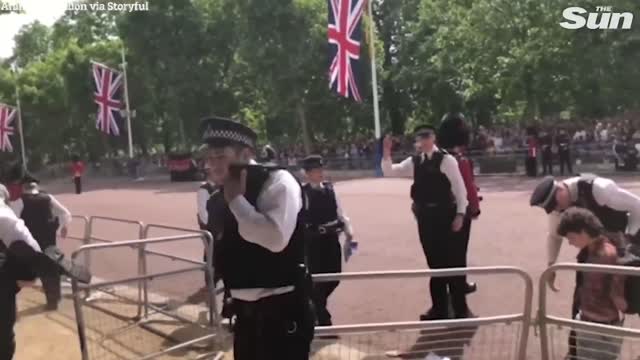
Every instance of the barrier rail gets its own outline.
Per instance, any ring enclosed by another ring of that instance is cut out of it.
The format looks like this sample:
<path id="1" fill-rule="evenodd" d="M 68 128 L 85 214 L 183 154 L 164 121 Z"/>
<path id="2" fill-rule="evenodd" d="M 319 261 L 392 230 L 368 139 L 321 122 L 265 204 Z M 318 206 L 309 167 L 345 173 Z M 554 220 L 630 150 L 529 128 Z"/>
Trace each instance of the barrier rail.
<path id="1" fill-rule="evenodd" d="M 555 350 L 550 333 L 555 328 L 560 329 L 564 327 L 572 332 L 576 330 L 593 335 L 603 337 L 612 337 L 621 343 L 624 338 L 631 340 L 626 343 L 628 351 L 623 351 L 628 357 L 622 356 L 621 359 L 630 359 L 640 353 L 640 329 L 633 329 L 582 321 L 554 316 L 547 314 L 547 283 L 552 273 L 559 271 L 599 272 L 603 273 L 630 276 L 640 276 L 640 268 L 620 266 L 612 266 L 588 264 L 561 263 L 550 266 L 542 274 L 539 281 L 539 306 L 537 322 L 540 329 L 540 342 L 542 359 L 546 360 L 560 358 L 564 358 L 565 352 L 561 352 L 558 358 L 555 354 Z M 609 358 L 614 359 L 618 358 L 617 354 L 609 354 Z M 568 342 L 568 337 L 561 336 L 563 341 Z M 601 339 L 602 343 L 606 345 L 607 340 Z M 558 336 L 552 336 L 557 340 Z"/>
<path id="2" fill-rule="evenodd" d="M 90 239 L 89 219 L 87 216 L 77 215 L 72 215 L 72 223 L 78 220 L 82 222 L 82 236 L 75 236 L 72 234 L 67 234 L 66 238 L 79 241 L 84 245 L 88 245 L 90 243 Z M 85 266 L 90 267 L 89 260 L 88 256 L 85 256 L 84 263 Z"/>
<path id="3" fill-rule="evenodd" d="M 96 222 L 106 222 L 120 224 L 124 224 L 135 225 L 137 228 L 137 238 L 143 238 L 144 223 L 140 221 L 134 220 L 110 217 L 102 216 L 90 216 L 87 227 L 87 235 L 88 233 L 87 242 L 92 245 L 93 242 L 110 243 L 115 240 L 101 238 L 97 237 L 94 232 Z M 85 265 L 92 271 L 91 254 L 87 253 L 85 257 Z M 143 273 L 142 264 L 138 261 L 138 274 Z M 90 300 L 91 293 L 87 290 L 85 296 Z M 142 295 L 143 289 L 139 288 L 140 295 Z"/>
<path id="4" fill-rule="evenodd" d="M 159 224 L 148 224 L 143 228 L 141 239 L 147 239 L 152 228 L 153 229 L 158 229 L 178 231 L 202 237 L 206 256 L 205 262 L 210 265 L 210 269 L 213 269 L 212 265 L 213 253 L 212 239 L 211 234 L 207 231 L 186 228 Z M 196 264 L 202 264 L 203 262 L 190 259 L 158 251 L 150 250 L 143 248 L 142 251 L 148 254 L 166 258 L 175 261 L 181 261 Z M 213 300 L 213 311 L 210 315 L 212 319 L 218 320 L 217 304 Z M 146 257 L 144 255 L 141 267 L 141 274 L 147 274 L 147 266 Z M 143 284 L 143 291 L 145 298 L 148 296 L 148 291 L 146 281 Z M 145 300 L 144 312 L 145 310 L 145 317 L 148 312 L 148 304 Z M 213 284 L 214 290 L 214 297 L 215 295 L 215 284 Z"/>
<path id="5" fill-rule="evenodd" d="M 435 346 L 435 350 L 447 352 L 463 351 L 464 345 L 469 344 L 470 351 L 474 351 L 471 339 L 475 333 L 475 329 L 481 326 L 498 325 L 521 323 L 520 333 L 517 337 L 514 352 L 515 359 L 522 360 L 526 359 L 527 344 L 531 319 L 533 288 L 533 280 L 524 270 L 514 267 L 499 266 L 493 267 L 458 268 L 431 270 L 389 271 L 362 272 L 358 273 L 324 274 L 313 275 L 313 282 L 384 279 L 403 279 L 433 277 L 443 277 L 467 275 L 513 275 L 522 279 L 525 285 L 523 312 L 498 316 L 469 319 L 461 319 L 418 322 L 395 322 L 343 325 L 327 327 L 316 327 L 317 338 L 314 342 L 316 351 L 323 338 L 339 335 L 341 343 L 349 339 L 352 334 L 374 335 L 380 337 L 384 334 L 399 334 L 409 331 L 419 331 L 417 341 L 426 336 L 431 346 Z M 361 353 L 361 357 L 376 356 L 406 357 L 411 354 L 395 349 L 384 354 L 367 352 Z M 350 354 L 346 358 L 351 358 L 351 352 L 362 352 L 355 347 L 345 349 L 341 347 L 334 351 L 342 355 L 346 352 Z M 364 341 L 370 348 L 372 342 L 370 338 Z M 428 350 L 419 349 L 420 353 Z M 348 335 L 346 340 L 342 335 Z"/>
<path id="6" fill-rule="evenodd" d="M 109 217 L 101 216 L 89 216 L 89 227 L 88 231 L 90 235 L 90 240 L 93 240 L 103 242 L 112 242 L 113 240 L 99 238 L 95 236 L 94 231 L 94 225 L 97 220 L 106 221 L 114 223 L 127 224 L 136 225 L 138 228 L 138 233 L 137 237 L 141 240 L 144 236 L 144 223 L 140 221 L 125 219 Z"/>
<path id="7" fill-rule="evenodd" d="M 213 284 L 213 276 L 210 256 L 206 262 L 187 261 L 188 267 L 181 269 L 150 274 L 146 274 L 146 267 L 140 266 L 145 272 L 124 279 L 104 280 L 87 285 L 81 285 L 72 280 L 73 299 L 83 360 L 89 360 L 121 358 L 123 352 L 129 351 L 127 358 L 152 359 L 176 350 L 194 346 L 196 344 L 212 340 L 219 332 L 219 326 L 214 315 L 216 314 L 213 288 L 207 287 L 204 307 L 191 303 L 187 300 L 182 304 L 176 305 L 175 297 L 183 294 L 174 290 L 175 284 L 188 285 L 189 281 L 173 282 L 156 292 L 148 292 L 148 282 L 184 276 L 196 272 L 205 274 L 209 280 L 208 284 Z M 131 343 L 126 343 L 129 338 L 123 338 L 123 334 L 133 331 L 138 327 L 165 338 L 171 337 L 164 332 L 153 327 L 156 320 L 166 326 L 166 317 L 182 323 L 186 323 L 202 329 L 201 335 L 187 341 L 177 341 L 177 345 L 166 348 L 162 345 L 146 349 L 140 341 L 145 341 L 139 335 Z M 212 253 L 207 243 L 211 236 L 207 233 L 203 233 L 134 240 L 120 241 L 111 243 L 84 245 L 72 253 L 72 259 L 76 259 L 84 254 L 97 252 L 117 248 L 137 248 L 140 264 L 146 264 L 146 258 L 150 253 L 144 250 L 147 245 L 192 240 L 198 238 L 202 240 L 208 253 Z M 98 291 L 108 294 L 111 298 L 104 299 L 102 304 L 100 299 L 88 302 L 79 293 L 90 290 Z M 108 315 L 110 320 L 100 322 L 88 329 L 85 316 L 89 312 L 93 318 Z M 96 342 L 87 342 L 89 329 Z M 126 296 L 134 290 L 137 284 L 138 296 Z M 117 322 L 119 326 L 111 329 L 111 322 Z M 202 313 L 209 315 L 205 322 L 201 317 Z M 106 287 L 113 289 L 109 292 L 103 292 Z M 89 345 L 96 347 L 92 353 Z M 141 306 L 145 309 L 144 313 L 140 312 Z M 111 347 L 119 349 L 115 352 Z M 174 261 L 181 260 L 174 257 Z"/>

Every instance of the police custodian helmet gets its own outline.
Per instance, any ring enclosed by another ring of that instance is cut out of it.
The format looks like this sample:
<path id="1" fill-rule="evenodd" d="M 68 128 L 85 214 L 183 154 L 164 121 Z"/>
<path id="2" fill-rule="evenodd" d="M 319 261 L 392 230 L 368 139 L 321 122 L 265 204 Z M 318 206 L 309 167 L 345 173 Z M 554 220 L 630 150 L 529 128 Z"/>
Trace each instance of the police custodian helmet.
<path id="1" fill-rule="evenodd" d="M 530 206 L 537 206 L 541 207 L 545 210 L 547 214 L 551 213 L 556 208 L 557 204 L 555 196 L 557 189 L 555 179 L 551 176 L 546 176 L 535 188 L 531 196 L 530 201 Z"/>
<path id="2" fill-rule="evenodd" d="M 468 146 L 470 141 L 470 131 L 464 116 L 462 113 L 448 113 L 443 116 L 438 132 L 438 143 L 441 148 L 450 149 L 459 146 Z"/>

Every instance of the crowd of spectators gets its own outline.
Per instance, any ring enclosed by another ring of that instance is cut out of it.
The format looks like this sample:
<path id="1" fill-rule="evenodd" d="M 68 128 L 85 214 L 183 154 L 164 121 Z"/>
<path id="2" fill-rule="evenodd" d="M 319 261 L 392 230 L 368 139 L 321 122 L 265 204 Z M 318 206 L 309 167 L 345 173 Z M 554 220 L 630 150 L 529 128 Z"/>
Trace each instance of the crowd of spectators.
<path id="1" fill-rule="evenodd" d="M 568 133 L 572 140 L 572 147 L 579 151 L 596 151 L 610 148 L 614 142 L 633 142 L 640 143 L 640 112 L 626 112 L 617 116 L 607 117 L 599 119 L 563 119 L 551 117 L 541 119 L 533 125 L 538 131 L 548 133 L 553 136 L 562 130 Z M 527 143 L 527 129 L 533 124 L 519 124 L 506 126 L 477 126 L 472 132 L 470 146 L 468 150 L 472 155 L 482 156 L 499 154 L 520 153 L 526 151 Z M 311 153 L 320 154 L 331 161 L 347 164 L 356 164 L 360 162 L 370 162 L 375 158 L 376 140 L 365 136 L 359 136 L 349 140 L 330 140 L 314 141 L 311 145 Z M 281 165 L 294 166 L 306 155 L 305 149 L 302 142 L 296 143 L 279 143 L 272 144 L 277 151 L 277 160 Z M 395 136 L 394 154 L 402 157 L 414 152 L 414 144 L 412 135 Z"/>

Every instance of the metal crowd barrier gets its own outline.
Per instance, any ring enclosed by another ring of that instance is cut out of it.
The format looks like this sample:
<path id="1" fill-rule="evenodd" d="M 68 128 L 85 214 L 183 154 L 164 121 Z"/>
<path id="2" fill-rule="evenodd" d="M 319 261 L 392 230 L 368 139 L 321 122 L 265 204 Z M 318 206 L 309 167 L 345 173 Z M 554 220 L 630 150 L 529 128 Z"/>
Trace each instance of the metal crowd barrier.
<path id="1" fill-rule="evenodd" d="M 533 282 L 531 278 L 524 270 L 514 267 L 497 266 L 493 267 L 459 268 L 430 270 L 389 271 L 313 275 L 313 282 L 340 281 L 358 281 L 376 279 L 407 279 L 469 275 L 512 275 L 521 279 L 525 284 L 524 304 L 521 312 L 496 316 L 465 319 L 375 323 L 340 325 L 328 327 L 316 327 L 316 337 L 312 346 L 315 354 L 313 359 L 354 359 L 395 357 L 400 358 L 419 358 L 424 359 L 429 352 L 439 353 L 457 353 L 450 358 L 463 358 L 465 344 L 474 359 L 486 359 L 477 356 L 482 352 L 479 347 L 483 346 L 486 354 L 488 345 L 480 345 L 480 341 L 471 341 L 480 327 L 520 325 L 519 333 L 514 338 L 515 345 L 504 351 L 519 360 L 525 360 L 531 320 Z M 405 343 L 415 345 L 407 350 L 401 349 L 398 343 L 408 333 L 413 333 L 411 339 Z M 499 342 L 508 343 L 507 337 L 514 334 L 511 329 L 506 329 L 503 337 L 497 337 Z M 487 355 L 486 360 L 505 359 L 492 355 Z M 488 351 L 495 355 L 495 347 Z M 337 336 L 338 340 L 325 340 Z"/>
<path id="2" fill-rule="evenodd" d="M 209 256 L 206 263 L 189 260 L 187 268 L 148 274 L 145 266 L 138 267 L 143 271 L 136 276 L 114 280 L 100 280 L 96 283 L 85 285 L 72 281 L 73 299 L 82 356 L 83 360 L 137 359 L 142 360 L 153 359 L 180 349 L 188 349 L 205 342 L 203 351 L 209 351 L 208 355 L 212 356 L 217 353 L 211 347 L 216 334 L 220 334 L 219 324 L 213 315 L 217 313 L 215 307 L 211 261 L 213 257 Z M 203 233 L 96 244 L 84 245 L 72 253 L 73 260 L 87 253 L 96 253 L 117 248 L 137 248 L 140 264 L 145 264 L 148 253 L 144 247 L 153 244 L 186 241 L 201 239 L 209 255 L 213 253 L 208 244 L 211 236 L 207 233 Z M 204 306 L 190 302 L 188 298 L 182 303 L 176 302 L 176 297 L 183 295 L 181 291 L 175 292 L 176 283 L 184 286 L 193 282 L 187 281 L 175 281 L 176 277 L 183 277 L 191 273 L 205 274 L 209 280 L 205 294 Z M 188 340 L 177 340 L 167 333 L 166 327 L 171 321 L 194 327 L 197 335 L 190 336 Z M 80 294 L 86 291 L 102 292 L 109 296 L 89 302 Z M 157 282 L 166 279 L 175 279 L 158 291 L 148 291 L 148 284 L 153 281 Z M 145 339 L 151 334 L 156 334 L 164 339 L 175 340 L 176 345 L 168 347 L 164 341 L 159 344 L 151 339 Z M 144 333 L 136 332 L 137 329 L 143 329 Z M 176 257 L 174 261 L 183 260 Z M 145 311 L 141 313 L 142 306 Z"/>
<path id="3" fill-rule="evenodd" d="M 597 272 L 611 274 L 630 276 L 640 276 L 640 268 L 620 266 L 568 263 L 560 263 L 551 266 L 544 271 L 539 280 L 539 308 L 537 322 L 540 332 L 540 340 L 542 360 L 559 359 L 564 359 L 569 349 L 568 340 L 570 332 L 576 332 L 578 339 L 582 336 L 592 338 L 600 349 L 592 351 L 593 357 L 579 359 L 584 360 L 609 359 L 637 360 L 640 353 L 640 327 L 638 327 L 637 315 L 628 316 L 623 326 L 615 326 L 577 320 L 549 315 L 547 309 L 547 282 L 552 273 L 559 271 Z M 635 328 L 627 327 L 635 322 Z M 614 353 L 619 346 L 619 354 Z"/>
<path id="4" fill-rule="evenodd" d="M 110 243 L 118 240 L 101 238 L 95 235 L 95 225 L 99 222 L 103 223 L 106 222 L 112 224 L 125 224 L 134 225 L 138 233 L 127 238 L 136 238 L 140 239 L 143 238 L 144 230 L 144 223 L 140 221 L 102 216 L 89 216 L 86 233 L 87 233 L 87 237 L 86 244 L 92 244 L 96 242 L 105 243 Z M 91 252 L 86 252 L 84 260 L 86 266 L 92 271 L 92 265 Z M 90 299 L 91 293 L 88 288 L 85 294 L 87 299 Z M 138 271 L 139 274 L 143 272 L 142 265 L 139 261 L 138 266 L 139 266 Z M 142 295 L 142 287 L 138 290 Z"/>
<path id="5" fill-rule="evenodd" d="M 206 256 L 206 263 L 212 265 L 213 254 L 212 237 L 208 231 L 158 224 L 147 224 L 143 229 L 141 239 L 147 239 L 152 229 L 158 229 L 184 232 L 186 235 L 197 236 L 202 238 Z M 203 264 L 203 261 L 195 260 L 163 252 L 147 249 L 144 245 L 142 250 L 146 255 L 148 254 L 169 259 L 173 261 L 179 261 L 198 265 Z M 216 300 L 211 305 L 213 310 L 210 315 L 211 321 L 219 321 Z M 141 274 L 147 274 L 147 267 L 146 256 L 143 256 L 141 264 Z M 148 292 L 146 281 L 143 284 L 143 290 L 146 300 Z M 145 301 L 144 306 L 145 316 L 148 314 L 149 304 Z M 213 296 L 215 296 L 215 284 L 213 284 Z M 213 266 L 208 267 L 213 271 Z"/>
<path id="6" fill-rule="evenodd" d="M 82 245 L 88 245 L 90 242 L 90 230 L 89 225 L 90 219 L 86 216 L 76 215 L 72 215 L 72 222 L 79 221 L 82 223 L 82 236 L 76 236 L 72 234 L 67 234 L 67 239 L 70 239 L 80 241 Z M 85 256 L 84 265 L 88 267 L 90 266 L 88 256 Z"/>
<path id="7" fill-rule="evenodd" d="M 97 221 L 115 223 L 136 225 L 138 229 L 137 239 L 138 238 L 140 239 L 144 237 L 144 223 L 140 221 L 118 218 L 109 217 L 101 216 L 90 216 L 89 219 L 88 232 L 90 235 L 90 241 L 92 242 L 96 241 L 101 242 L 111 242 L 115 240 L 109 239 L 99 238 L 95 236 L 94 231 L 94 226 Z"/>

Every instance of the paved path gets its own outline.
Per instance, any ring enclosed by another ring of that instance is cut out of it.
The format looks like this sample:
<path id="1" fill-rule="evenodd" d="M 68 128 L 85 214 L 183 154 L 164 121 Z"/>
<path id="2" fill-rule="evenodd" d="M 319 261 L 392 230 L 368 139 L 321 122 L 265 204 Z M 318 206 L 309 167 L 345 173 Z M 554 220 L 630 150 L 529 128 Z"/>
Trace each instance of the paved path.
<path id="1" fill-rule="evenodd" d="M 419 245 L 415 223 L 411 213 L 408 195 L 410 182 L 405 179 L 365 179 L 342 182 L 336 186 L 343 207 L 353 223 L 360 246 L 358 252 L 345 267 L 346 271 L 416 269 L 425 268 L 426 264 Z M 546 264 L 546 219 L 542 211 L 528 207 L 529 193 L 536 181 L 518 177 L 482 177 L 479 181 L 483 197 L 481 218 L 473 224 L 469 255 L 469 266 L 513 265 L 525 269 L 536 283 Z M 71 194 L 73 184 L 57 182 L 48 188 L 75 214 L 98 215 L 141 220 L 147 223 L 158 223 L 193 228 L 195 224 L 195 183 L 96 181 L 85 185 L 88 191 L 80 195 Z M 330 304 L 336 324 L 417 320 L 417 315 L 429 307 L 426 280 L 347 281 L 339 286 Z M 523 283 L 513 276 L 483 276 L 471 279 L 479 284 L 479 291 L 470 297 L 470 304 L 477 315 L 486 316 L 521 312 L 523 304 Z M 94 259 L 96 275 L 105 278 L 123 278 L 134 273 L 135 253 L 120 252 Z M 562 291 L 549 297 L 550 307 L 555 314 L 565 316 L 569 311 L 573 274 L 559 274 L 558 284 Z M 96 225 L 97 236 L 115 240 L 135 239 L 137 235 L 136 228 L 105 223 Z M 181 256 L 197 259 L 201 258 L 202 246 L 196 239 L 186 243 L 160 246 L 156 249 Z M 161 287 L 177 286 L 184 291 L 196 290 L 202 283 L 202 277 L 194 275 Z M 32 343 L 33 333 L 41 331 L 29 327 L 28 320 L 23 319 L 18 328 L 20 341 Z M 640 193 L 640 185 L 634 178 L 626 177 L 620 180 L 633 192 Z M 564 245 L 560 260 L 572 261 L 576 250 Z M 154 263 L 154 270 L 161 271 L 176 266 L 167 261 L 159 260 Z M 62 345 L 46 345 L 56 347 L 75 346 L 77 340 L 71 339 L 72 327 L 67 327 L 66 333 L 71 338 Z M 61 245 L 67 250 L 71 250 L 80 244 L 67 238 Z M 80 235 L 81 231 L 77 223 L 70 233 Z M 499 333 L 495 332 L 483 336 L 500 337 Z M 158 236 L 172 234 L 167 232 L 157 232 Z M 538 344 L 532 343 L 533 355 Z"/>

